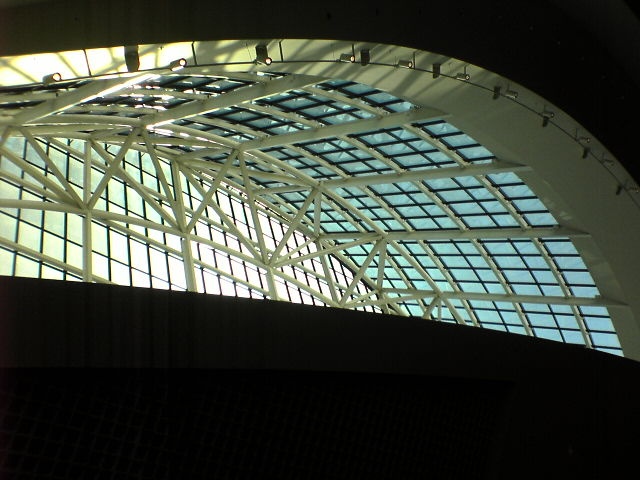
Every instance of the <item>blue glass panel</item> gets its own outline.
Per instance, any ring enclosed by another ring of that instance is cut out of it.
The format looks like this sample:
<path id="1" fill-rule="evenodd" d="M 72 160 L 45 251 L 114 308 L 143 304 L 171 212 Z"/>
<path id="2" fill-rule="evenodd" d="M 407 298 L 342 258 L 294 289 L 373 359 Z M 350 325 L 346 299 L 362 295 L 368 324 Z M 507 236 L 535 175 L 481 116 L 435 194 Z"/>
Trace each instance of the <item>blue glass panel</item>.
<path id="1" fill-rule="evenodd" d="M 519 226 L 518 221 L 509 214 L 505 214 L 499 215 L 500 214 L 495 214 L 490 217 L 494 220 L 498 226 L 507 228 L 508 227 L 515 227 Z"/>
<path id="2" fill-rule="evenodd" d="M 502 331 L 507 331 L 507 327 L 501 324 L 483 323 L 483 327 L 488 329 Z"/>
<path id="3" fill-rule="evenodd" d="M 537 285 L 519 284 L 513 284 L 512 288 L 515 294 L 522 295 L 535 295 L 537 296 L 542 295 L 542 291 Z"/>
<path id="4" fill-rule="evenodd" d="M 573 315 L 557 315 L 556 320 L 559 326 L 564 329 L 580 329 L 576 319 Z"/>
<path id="5" fill-rule="evenodd" d="M 453 147 L 457 147 L 469 145 L 475 145 L 478 143 L 469 136 L 465 134 L 459 134 L 455 135 L 451 135 L 444 137 L 447 144 Z"/>
<path id="6" fill-rule="evenodd" d="M 530 213 L 523 215 L 528 224 L 532 226 L 550 226 L 557 225 L 555 218 L 549 213 Z"/>
<path id="7" fill-rule="evenodd" d="M 610 347 L 620 347 L 619 341 L 616 334 L 610 333 L 606 333 L 592 332 L 591 337 L 593 342 L 595 346 Z"/>
<path id="8" fill-rule="evenodd" d="M 488 228 L 496 226 L 496 222 L 492 218 L 488 216 L 467 216 L 463 218 L 466 225 L 470 228 Z M 463 215 L 463 212 L 457 212 L 461 215 Z"/>
<path id="9" fill-rule="evenodd" d="M 440 122 L 438 123 L 424 126 L 425 130 L 435 135 L 440 135 L 459 132 L 459 130 L 450 124 L 446 122 Z"/>
<path id="10" fill-rule="evenodd" d="M 522 334 L 526 334 L 526 331 L 524 327 L 520 325 L 507 325 L 507 330 L 511 333 Z"/>
<path id="11" fill-rule="evenodd" d="M 432 289 L 411 262 L 397 253 L 408 251 L 415 263 L 420 264 L 443 291 L 507 293 L 542 296 L 596 296 L 597 287 L 570 239 L 549 238 L 538 241 L 495 238 L 494 229 L 521 226 L 550 226 L 558 224 L 543 203 L 515 172 L 496 174 L 421 180 L 393 184 L 377 183 L 357 188 L 346 187 L 332 190 L 338 207 L 322 202 L 321 227 L 325 232 L 370 231 L 372 223 L 383 230 L 459 230 L 461 224 L 472 230 L 487 229 L 488 240 L 423 242 L 399 242 L 398 248 L 389 243 L 383 283 L 386 287 Z M 262 149 L 259 154 L 273 165 L 296 169 L 305 176 L 319 180 L 372 175 L 403 170 L 431 169 L 491 161 L 494 154 L 449 122 L 436 120 L 415 123 L 413 128 L 393 127 L 350 135 L 348 139 L 329 138 L 303 142 L 294 148 L 283 146 Z M 329 80 L 316 85 L 317 89 L 333 92 L 327 96 L 299 89 L 280 93 L 239 106 L 224 108 L 206 114 L 208 122 L 183 119 L 179 125 L 239 141 L 297 131 L 318 124 L 344 124 L 375 116 L 365 105 L 387 112 L 407 111 L 415 106 L 410 102 L 368 86 L 345 80 Z M 566 305 L 522 304 L 524 313 L 534 324 L 538 336 L 579 343 L 583 335 L 576 314 L 583 317 L 587 328 L 594 335 L 601 331 L 615 336 L 607 309 L 603 307 L 573 307 Z M 454 321 L 454 316 L 469 321 L 475 315 L 486 327 L 526 333 L 514 304 L 509 302 L 470 302 L 456 300 L 448 302 L 455 312 L 442 308 L 443 321 Z M 241 87 L 249 83 L 215 78 L 161 77 L 168 88 L 216 93 Z M 309 192 L 276 193 L 267 197 L 289 215 L 294 215 Z M 351 248 L 343 254 L 357 266 L 363 262 L 371 248 L 371 243 L 365 247 Z M 422 301 L 407 301 L 400 304 L 408 314 L 422 315 Z M 597 347 L 617 352 L 620 346 L 604 336 L 596 343 Z M 366 270 L 368 277 L 377 278 L 377 257 Z M 256 180 L 263 186 L 286 186 L 286 181 Z M 227 151 L 207 157 L 218 162 L 225 161 Z M 315 209 L 312 204 L 304 217 L 311 224 Z M 251 163 L 250 168 L 269 172 L 268 166 Z M 336 211 L 336 207 L 358 209 L 358 214 Z M 556 267 L 566 287 L 560 285 L 551 267 Z M 110 209 L 125 211 L 125 206 L 111 203 Z M 173 100 L 170 106 L 180 105 L 184 100 Z M 506 290 L 492 269 L 498 270 Z M 349 268 L 342 264 L 347 278 Z M 28 157 L 36 164 L 40 159 Z M 181 153 L 190 149 L 175 149 Z"/>
<path id="12" fill-rule="evenodd" d="M 562 335 L 567 343 L 583 345 L 586 343 L 581 332 L 574 330 L 561 330 Z"/>
<path id="13" fill-rule="evenodd" d="M 534 332 L 537 337 L 552 340 L 559 341 L 563 341 L 563 338 L 558 330 L 541 328 L 534 328 Z"/>
<path id="14" fill-rule="evenodd" d="M 458 151 L 465 158 L 469 160 L 484 158 L 493 158 L 493 154 L 485 148 L 481 146 L 474 146 L 476 147 L 459 148 Z"/>
<path id="15" fill-rule="evenodd" d="M 591 308 L 593 307 L 581 307 L 580 309 L 585 316 L 585 322 L 588 328 L 593 331 L 613 332 L 614 330 L 611 320 L 608 316 L 604 317 L 595 317 L 589 316 L 585 313 L 585 309 Z M 603 315 L 607 315 L 606 311 Z"/>

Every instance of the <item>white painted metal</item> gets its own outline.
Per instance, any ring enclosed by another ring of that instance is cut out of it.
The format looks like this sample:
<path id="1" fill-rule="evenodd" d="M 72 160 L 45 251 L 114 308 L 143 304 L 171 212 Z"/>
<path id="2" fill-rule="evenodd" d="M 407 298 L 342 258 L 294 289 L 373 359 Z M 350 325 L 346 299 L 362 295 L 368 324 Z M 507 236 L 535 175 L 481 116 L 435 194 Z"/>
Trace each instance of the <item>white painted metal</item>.
<path id="1" fill-rule="evenodd" d="M 445 306 L 459 323 L 468 323 L 452 303 L 460 301 L 472 323 L 479 324 L 469 303 L 476 300 L 514 303 L 527 333 L 533 334 L 519 303 L 543 303 L 572 306 L 586 345 L 592 345 L 578 306 L 605 306 L 614 310 L 628 309 L 624 296 L 585 298 L 573 296 L 537 238 L 565 238 L 593 240 L 592 229 L 563 214 L 563 226 L 552 228 L 531 228 L 487 180 L 486 175 L 514 172 L 535 177 L 535 162 L 497 160 L 482 164 L 470 164 L 411 123 L 445 115 L 442 101 L 403 113 L 389 114 L 341 94 L 312 86 L 323 76 L 295 74 L 275 79 L 248 74 L 246 78 L 260 83 L 217 96 L 205 97 L 199 94 L 160 88 L 150 91 L 136 87 L 140 76 L 91 81 L 62 95 L 24 94 L 25 101 L 37 98 L 44 100 L 40 105 L 19 110 L 16 115 L 3 119 L 2 142 L 10 136 L 23 136 L 53 175 L 45 175 L 1 144 L 0 153 L 29 176 L 24 178 L 0 170 L 0 177 L 41 195 L 46 201 L 0 198 L 0 207 L 65 212 L 83 217 L 83 266 L 82 270 L 4 238 L 2 245 L 78 275 L 86 281 L 107 281 L 93 274 L 91 225 L 95 220 L 183 259 L 187 289 L 196 291 L 195 267 L 207 269 L 272 298 L 280 298 L 277 283 L 285 281 L 329 305 L 350 307 L 379 306 L 383 312 L 406 313 L 401 302 L 414 301 L 422 308 L 424 318 L 440 317 Z M 401 126 L 455 160 L 457 167 L 404 171 L 377 151 L 370 154 L 393 170 L 389 174 L 350 176 L 295 144 L 335 137 L 358 148 L 364 148 L 351 134 Z M 383 210 L 403 226 L 404 231 L 384 231 L 336 191 L 345 188 L 359 189 L 372 198 L 376 198 L 371 186 L 411 181 L 450 216 L 459 229 L 417 232 L 388 205 L 378 199 Z M 516 295 L 479 240 L 504 238 L 533 240 L 560 283 L 564 296 L 551 297 Z M 469 229 L 423 185 L 426 180 L 473 176 L 489 189 L 520 224 L 520 228 Z M 472 242 L 498 279 L 506 294 L 483 294 L 460 291 L 448 271 L 429 246 L 429 241 L 466 240 Z M 258 99 L 294 89 L 300 89 L 367 110 L 377 116 L 340 125 L 321 126 L 318 122 L 252 102 Z M 223 120 L 204 117 L 205 113 L 240 104 L 247 108 L 293 120 L 308 127 L 300 132 L 270 136 L 246 126 L 234 127 L 255 139 L 241 142 L 172 123 L 183 118 L 227 128 L 235 126 Z M 162 219 L 161 223 L 101 209 L 99 203 L 111 179 L 116 177 L 136 192 Z M 267 289 L 193 256 L 192 241 L 230 255 L 267 273 Z M 165 96 L 189 100 L 184 105 L 160 111 L 145 107 L 138 110 L 117 105 L 79 106 L 82 102 L 126 89 L 127 94 Z M 39 144 L 43 139 L 85 160 L 84 181 L 79 194 Z M 274 146 L 283 146 L 333 171 L 338 178 L 320 181 L 261 151 Z M 158 192 L 132 177 L 120 164 L 129 151 L 148 154 L 158 179 Z M 214 197 L 224 187 L 227 194 L 247 203 L 253 230 L 250 236 L 240 230 Z M 416 242 L 447 279 L 452 291 L 442 291 L 401 242 Z M 321 208 L 341 212 L 354 228 L 354 233 L 329 233 L 322 231 Z M 260 216 L 273 218 L 287 227 L 275 247 L 267 247 L 266 233 L 262 231 Z M 241 252 L 198 234 L 200 224 L 235 237 L 242 246 Z M 139 232 L 140 227 L 180 237 L 181 249 L 175 249 Z M 290 273 L 294 268 L 329 285 L 326 296 Z M 202 198 L 200 204 L 191 208 L 183 204 L 181 178 Z M 363 264 L 355 265 L 346 251 L 361 245 L 373 245 Z M 417 290 L 403 271 L 405 262 L 429 285 L 429 290 Z M 385 289 L 385 267 L 394 271 L 406 288 Z M 349 269 L 351 277 L 338 279 L 330 266 L 333 258 Z M 302 192 L 306 199 L 298 209 L 285 200 L 284 194 Z M 77 138 L 84 141 L 84 152 L 78 152 L 56 139 Z M 465 118 L 458 103 L 452 116 L 461 126 L 482 120 Z M 365 272 L 378 255 L 377 273 L 371 278 Z M 108 153 L 102 143 L 120 146 L 117 154 Z M 102 178 L 91 192 L 91 171 Z M 294 234 L 304 238 L 297 247 L 288 245 Z M 504 148 L 499 157 L 522 159 Z M 209 161 L 208 156 L 225 154 L 223 162 Z M 167 163 L 173 175 L 168 180 L 162 171 Z M 193 148 L 191 152 L 178 152 L 177 147 Z M 317 270 L 310 268 L 310 262 L 317 262 Z M 138 118 L 126 117 L 134 113 L 143 115 Z M 268 182 L 277 182 L 277 186 L 264 186 Z M 91 159 L 94 152 L 102 162 Z M 89 114 L 93 111 L 111 115 Z M 399 260 L 389 253 L 394 250 Z"/>

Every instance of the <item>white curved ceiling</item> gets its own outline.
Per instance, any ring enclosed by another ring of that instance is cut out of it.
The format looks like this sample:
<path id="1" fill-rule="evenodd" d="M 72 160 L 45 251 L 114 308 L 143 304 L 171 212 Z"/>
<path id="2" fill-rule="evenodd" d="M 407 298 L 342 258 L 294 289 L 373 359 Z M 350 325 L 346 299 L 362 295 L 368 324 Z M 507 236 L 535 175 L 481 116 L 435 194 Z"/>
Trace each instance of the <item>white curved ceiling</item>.
<path id="1" fill-rule="evenodd" d="M 388 46 L 290 40 L 265 42 L 275 62 L 267 66 L 254 62 L 256 42 L 222 42 L 140 47 L 140 72 L 125 73 L 122 48 L 4 59 L 0 105 L 3 139 L 0 164 L 2 274 L 67 278 L 285 300 L 409 315 L 538 336 L 592 347 L 637 358 L 640 354 L 634 276 L 637 259 L 631 252 L 640 234 L 637 195 L 624 170 L 600 144 L 571 119 L 529 91 L 481 69 L 432 54 Z M 190 63 L 184 70 L 172 71 L 166 66 L 179 57 Z M 59 71 L 63 81 L 44 85 L 38 80 Z M 357 63 L 340 63 L 340 54 L 355 52 Z M 361 66 L 361 49 L 370 50 L 371 62 Z M 404 61 L 416 62 L 413 69 L 398 67 Z M 440 76 L 434 75 L 434 64 L 440 64 Z"/>

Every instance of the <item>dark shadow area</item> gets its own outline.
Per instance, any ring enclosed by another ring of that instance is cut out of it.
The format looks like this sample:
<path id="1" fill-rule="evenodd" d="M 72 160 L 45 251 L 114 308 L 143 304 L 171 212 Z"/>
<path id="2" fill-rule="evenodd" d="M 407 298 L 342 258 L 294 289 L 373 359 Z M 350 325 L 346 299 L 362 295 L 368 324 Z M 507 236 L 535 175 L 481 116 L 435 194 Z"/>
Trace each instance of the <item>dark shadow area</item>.
<path id="1" fill-rule="evenodd" d="M 521 84 L 563 109 L 596 136 L 625 166 L 636 179 L 640 178 L 635 144 L 637 108 L 640 103 L 640 63 L 637 57 L 640 46 L 640 31 L 632 10 L 622 1 L 521 0 L 516 3 L 507 0 L 428 2 L 421 0 L 398 0 L 392 3 L 381 0 L 302 2 L 295 0 L 248 0 L 240 7 L 232 3 L 204 2 L 197 0 L 183 0 L 179 5 L 169 0 L 50 0 L 0 9 L 0 55 L 169 42 L 235 39 L 276 39 L 291 38 L 330 39 L 399 45 L 442 54 L 480 66 Z"/>
<path id="2" fill-rule="evenodd" d="M 499 433 L 509 384 L 503 383 L 407 376 L 270 372 L 266 373 L 193 370 L 138 370 L 124 369 L 92 370 L 29 369 L 9 372 L 11 380 L 3 386 L 0 418 L 5 439 L 0 470 L 10 478 L 32 478 L 37 475 L 47 478 L 329 478 L 342 479 L 365 478 L 487 478 L 496 437 Z"/>
<path id="3" fill-rule="evenodd" d="M 3 350 L 0 390 L 0 471 L 8 478 L 253 478 L 261 475 L 282 478 L 530 478 L 609 478 L 633 466 L 640 418 L 640 365 L 635 362 L 579 347 L 510 334 L 421 320 L 275 302 L 91 284 L 0 277 L 0 304 Z"/>

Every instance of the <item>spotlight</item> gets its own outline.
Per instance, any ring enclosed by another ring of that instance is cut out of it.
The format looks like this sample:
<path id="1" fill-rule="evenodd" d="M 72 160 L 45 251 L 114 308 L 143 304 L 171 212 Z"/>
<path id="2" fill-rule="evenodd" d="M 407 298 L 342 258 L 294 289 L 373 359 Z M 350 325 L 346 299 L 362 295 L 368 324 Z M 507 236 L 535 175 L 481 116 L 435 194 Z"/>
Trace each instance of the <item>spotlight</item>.
<path id="1" fill-rule="evenodd" d="M 400 60 L 399 62 L 398 60 L 397 66 L 403 68 L 412 69 L 414 68 L 414 64 L 412 60 Z"/>
<path id="2" fill-rule="evenodd" d="M 590 143 L 591 139 L 590 137 L 582 136 L 583 137 L 578 137 L 577 140 L 581 143 Z"/>
<path id="3" fill-rule="evenodd" d="M 340 62 L 349 63 L 355 63 L 356 59 L 355 54 L 351 53 L 344 53 L 340 55 Z"/>
<path id="4" fill-rule="evenodd" d="M 125 62 L 128 72 L 133 72 L 138 71 L 140 65 L 139 54 L 137 44 L 132 46 L 125 46 L 124 49 Z"/>
<path id="5" fill-rule="evenodd" d="M 175 71 L 183 69 L 187 64 L 187 63 L 186 59 L 182 58 L 170 62 L 169 66 L 170 70 Z"/>
<path id="6" fill-rule="evenodd" d="M 61 74 L 56 72 L 48 75 L 46 75 L 42 78 L 42 82 L 44 85 L 48 85 L 53 83 L 58 82 L 62 79 Z"/>
<path id="7" fill-rule="evenodd" d="M 501 94 L 501 87 L 499 86 L 494 86 L 493 91 L 493 97 L 491 97 L 495 100 L 499 99 Z"/>
<path id="8" fill-rule="evenodd" d="M 432 66 L 432 77 L 435 79 L 439 77 L 441 73 L 441 64 L 439 63 L 434 63 Z"/>
<path id="9" fill-rule="evenodd" d="M 542 126 L 544 127 L 548 126 L 549 123 L 551 119 L 555 116 L 554 112 L 546 111 L 546 110 L 541 113 L 541 114 L 543 118 Z"/>
<path id="10" fill-rule="evenodd" d="M 518 92 L 513 90 L 507 90 L 504 92 L 504 96 L 510 99 L 515 100 L 516 100 L 518 96 Z"/>
<path id="11" fill-rule="evenodd" d="M 466 81 L 470 80 L 470 75 L 465 72 L 464 73 L 460 73 L 456 74 L 455 78 L 458 80 L 462 81 Z"/>
<path id="12" fill-rule="evenodd" d="M 360 52 L 360 62 L 362 66 L 367 66 L 370 62 L 370 50 L 368 49 L 362 49 Z"/>
<path id="13" fill-rule="evenodd" d="M 269 57 L 266 45 L 258 45 L 255 47 L 256 53 L 256 62 L 260 64 L 267 65 L 271 65 L 273 60 Z"/>

